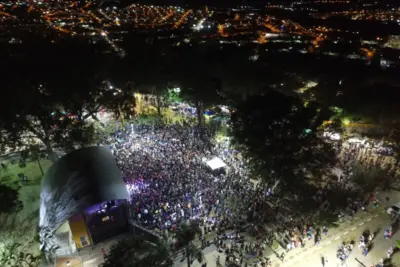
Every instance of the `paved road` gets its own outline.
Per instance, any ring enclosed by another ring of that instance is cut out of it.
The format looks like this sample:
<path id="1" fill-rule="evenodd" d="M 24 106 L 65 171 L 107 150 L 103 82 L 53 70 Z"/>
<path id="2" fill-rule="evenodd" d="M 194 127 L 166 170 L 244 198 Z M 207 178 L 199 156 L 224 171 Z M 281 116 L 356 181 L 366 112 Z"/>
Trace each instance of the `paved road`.
<path id="1" fill-rule="evenodd" d="M 400 239 L 400 231 L 395 232 L 392 239 L 385 240 L 383 236 L 383 232 L 392 222 L 390 216 L 385 212 L 386 207 L 384 198 L 389 195 L 391 204 L 397 203 L 400 199 L 400 193 L 393 190 L 393 192 L 382 194 L 377 198 L 381 200 L 382 205 L 378 209 L 365 214 L 358 214 L 357 218 L 340 226 L 339 228 L 331 230 L 327 237 L 322 240 L 320 246 L 290 252 L 284 263 L 275 261 L 273 267 L 282 266 L 322 266 L 322 256 L 329 261 L 324 265 L 327 267 L 342 266 L 336 256 L 337 249 L 343 241 L 348 242 L 352 240 L 358 242 L 360 235 L 367 230 L 376 233 L 369 254 L 364 257 L 356 245 L 344 266 L 365 266 L 369 267 L 373 264 L 375 264 L 382 258 L 386 258 L 386 252 L 390 246 L 395 247 L 395 241 Z M 400 252 L 393 254 L 392 262 L 396 267 L 400 262 Z"/>
<path id="2" fill-rule="evenodd" d="M 321 258 L 325 257 L 328 261 L 325 267 L 342 266 L 336 256 L 337 249 L 343 241 L 349 242 L 353 240 L 358 242 L 360 235 L 367 230 L 374 232 L 376 235 L 372 243 L 372 248 L 367 256 L 363 256 L 360 249 L 356 246 L 354 248 L 344 266 L 364 266 L 355 260 L 357 259 L 366 266 L 377 263 L 380 258 L 385 258 L 387 249 L 391 246 L 394 246 L 395 239 L 400 239 L 400 232 L 398 232 L 389 240 L 385 240 L 383 236 L 383 232 L 391 223 L 390 217 L 383 211 L 378 214 L 371 215 L 355 221 L 345 227 L 340 227 L 341 231 L 327 237 L 325 241 L 322 241 L 319 247 L 308 248 L 303 250 L 301 249 L 293 255 L 286 259 L 284 263 L 277 263 L 272 266 L 323 266 Z M 393 262 L 397 262 L 400 255 L 393 255 Z"/>
<path id="3" fill-rule="evenodd" d="M 400 240 L 400 231 L 394 234 L 393 238 L 389 240 L 385 240 L 383 236 L 383 231 L 391 222 L 390 216 L 384 212 L 382 208 L 374 214 L 364 214 L 350 223 L 331 231 L 321 242 L 320 246 L 305 247 L 304 249 L 298 248 L 289 252 L 283 262 L 272 256 L 273 263 L 272 267 L 285 267 L 296 266 L 313 267 L 322 266 L 321 258 L 323 257 L 328 260 L 324 267 L 349 266 L 359 267 L 363 265 L 356 261 L 356 258 L 366 266 L 369 267 L 373 264 L 377 263 L 380 258 L 386 258 L 386 252 L 389 247 L 394 245 L 395 239 Z M 364 257 L 356 245 L 349 257 L 345 265 L 341 265 L 339 260 L 336 257 L 337 250 L 343 241 L 349 242 L 352 240 L 358 242 L 360 236 L 365 230 L 374 231 L 376 235 L 372 243 L 372 247 L 368 255 Z M 216 266 L 215 264 L 217 255 L 220 255 L 223 264 L 225 255 L 215 251 L 215 246 L 211 246 L 204 250 L 206 257 L 208 267 Z M 393 254 L 393 263 L 400 263 L 400 253 Z M 185 262 L 176 261 L 175 267 L 182 267 L 187 266 Z M 201 265 L 195 262 L 191 267 L 198 267 Z"/>
<path id="4" fill-rule="evenodd" d="M 393 191 L 389 193 L 381 194 L 378 197 L 382 203 L 380 207 L 367 213 L 358 213 L 353 221 L 348 221 L 336 228 L 330 230 L 327 236 L 324 236 L 319 247 L 309 243 L 305 248 L 297 248 L 289 252 L 285 258 L 284 262 L 277 259 L 270 251 L 266 251 L 265 256 L 271 257 L 273 267 L 290 267 L 294 266 L 315 267 L 322 266 L 322 257 L 328 260 L 324 267 L 337 267 L 341 266 L 352 267 L 364 266 L 369 267 L 373 264 L 375 264 L 382 258 L 386 258 L 386 252 L 390 246 L 395 247 L 395 241 L 400 239 L 400 231 L 395 232 L 391 240 L 385 240 L 383 236 L 383 232 L 391 223 L 391 218 L 385 211 L 387 205 L 394 204 L 400 201 L 400 192 Z M 336 257 L 337 250 L 343 241 L 349 242 L 353 240 L 357 243 L 361 234 L 367 230 L 377 233 L 372 243 L 372 248 L 367 256 L 363 256 L 361 252 L 356 245 L 345 264 L 341 265 L 340 261 Z M 217 255 L 220 255 L 222 264 L 226 256 L 215 251 L 215 245 L 205 249 L 204 251 L 207 262 L 207 267 L 214 267 Z M 393 266 L 400 266 L 400 251 L 393 255 L 392 260 Z M 186 267 L 185 262 L 175 262 L 175 267 Z M 384 203 L 386 195 L 392 200 L 388 204 Z M 201 265 L 196 262 L 191 267 L 198 267 Z"/>

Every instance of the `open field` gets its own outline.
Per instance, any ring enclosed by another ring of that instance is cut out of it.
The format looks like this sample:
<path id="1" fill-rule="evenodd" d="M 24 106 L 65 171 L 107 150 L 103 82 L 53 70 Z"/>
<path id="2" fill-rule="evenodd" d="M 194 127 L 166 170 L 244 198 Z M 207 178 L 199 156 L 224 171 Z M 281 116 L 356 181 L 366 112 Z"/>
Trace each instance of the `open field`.
<path id="1" fill-rule="evenodd" d="M 19 186 L 19 195 L 20 199 L 23 203 L 23 208 L 19 213 L 6 215 L 4 214 L 0 216 L 0 234 L 2 238 L 0 245 L 5 244 L 9 244 L 14 242 L 21 243 L 25 252 L 38 252 L 39 244 L 34 241 L 36 235 L 39 218 L 40 194 L 40 186 L 42 175 L 39 167 L 37 161 L 28 161 L 25 167 L 20 167 L 18 161 L 12 165 L 11 159 L 4 160 L 1 162 L 7 165 L 6 169 L 1 168 L 0 173 L 0 181 L 5 184 L 12 186 Z M 47 160 L 41 160 L 41 165 L 44 172 L 53 164 Z M 28 177 L 26 184 L 23 184 L 18 177 L 18 173 L 22 173 Z"/>

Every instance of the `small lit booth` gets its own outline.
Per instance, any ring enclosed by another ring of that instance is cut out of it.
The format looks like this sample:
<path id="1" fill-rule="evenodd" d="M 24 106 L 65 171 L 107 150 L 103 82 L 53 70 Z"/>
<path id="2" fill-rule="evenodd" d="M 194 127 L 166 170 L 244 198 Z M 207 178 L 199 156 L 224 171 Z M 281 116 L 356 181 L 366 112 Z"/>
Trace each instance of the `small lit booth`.
<path id="1" fill-rule="evenodd" d="M 221 159 L 217 157 L 214 157 L 210 160 L 203 159 L 203 160 L 214 175 L 225 174 L 226 170 L 226 165 Z"/>
<path id="2" fill-rule="evenodd" d="M 39 225 L 40 229 L 41 250 L 59 255 L 68 255 L 84 247 L 98 243 L 129 231 L 128 212 L 128 202 L 129 196 L 114 158 L 107 147 L 89 147 L 71 152 L 60 159 L 49 169 L 42 181 L 40 215 Z"/>

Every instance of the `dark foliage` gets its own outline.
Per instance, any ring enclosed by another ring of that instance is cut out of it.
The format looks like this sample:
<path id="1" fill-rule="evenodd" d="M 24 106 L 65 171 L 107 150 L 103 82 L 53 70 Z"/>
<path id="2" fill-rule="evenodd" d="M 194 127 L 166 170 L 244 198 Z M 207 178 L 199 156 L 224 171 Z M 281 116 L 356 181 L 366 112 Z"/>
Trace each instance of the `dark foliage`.
<path id="1" fill-rule="evenodd" d="M 252 167 L 256 174 L 268 180 L 272 178 L 282 179 L 289 184 L 295 184 L 297 179 L 299 179 L 308 172 L 317 173 L 322 167 L 327 168 L 335 157 L 330 145 L 324 142 L 318 135 L 318 128 L 324 119 L 329 118 L 330 114 L 313 103 L 306 105 L 296 98 L 272 91 L 264 95 L 252 97 L 238 104 L 237 108 L 232 115 L 232 135 L 236 143 L 251 160 Z"/>
<path id="2" fill-rule="evenodd" d="M 4 184 L 0 184 L 0 213 L 8 213 L 8 214 L 12 213 L 16 213 L 22 210 L 23 206 L 23 202 L 19 200 L 19 197 L 18 188 L 14 188 Z"/>
<path id="3" fill-rule="evenodd" d="M 106 255 L 104 264 L 100 265 L 103 267 L 128 267 L 132 266 L 143 267 L 153 266 L 164 267 L 169 267 L 173 266 L 173 262 L 171 256 L 168 246 L 165 244 L 154 244 L 147 241 L 139 237 L 129 238 L 120 241 L 116 244 L 111 247 L 109 253 Z"/>

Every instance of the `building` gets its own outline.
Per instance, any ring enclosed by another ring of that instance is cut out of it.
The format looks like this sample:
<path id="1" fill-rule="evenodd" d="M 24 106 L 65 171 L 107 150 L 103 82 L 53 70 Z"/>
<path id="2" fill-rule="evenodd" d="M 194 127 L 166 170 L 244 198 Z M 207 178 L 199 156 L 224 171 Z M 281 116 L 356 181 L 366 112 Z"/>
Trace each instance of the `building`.
<path id="1" fill-rule="evenodd" d="M 39 225 L 40 229 L 41 250 L 59 255 L 65 255 L 73 253 L 79 249 L 105 240 L 129 231 L 129 221 L 127 201 L 129 197 L 126 187 L 121 177 L 121 173 L 117 166 L 114 158 L 109 150 L 105 147 L 89 147 L 71 152 L 58 160 L 47 172 L 42 181 Z"/>

